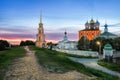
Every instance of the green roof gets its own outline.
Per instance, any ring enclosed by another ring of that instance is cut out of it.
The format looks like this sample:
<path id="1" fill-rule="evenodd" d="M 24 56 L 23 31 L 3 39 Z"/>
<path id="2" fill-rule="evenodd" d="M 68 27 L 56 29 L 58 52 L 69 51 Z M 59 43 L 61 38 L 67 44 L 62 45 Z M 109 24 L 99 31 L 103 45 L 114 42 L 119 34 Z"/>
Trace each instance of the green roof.
<path id="1" fill-rule="evenodd" d="M 112 50 L 112 46 L 110 44 L 106 44 L 104 47 L 105 50 Z"/>
<path id="2" fill-rule="evenodd" d="M 118 36 L 109 32 L 105 32 L 100 35 L 101 36 Z"/>

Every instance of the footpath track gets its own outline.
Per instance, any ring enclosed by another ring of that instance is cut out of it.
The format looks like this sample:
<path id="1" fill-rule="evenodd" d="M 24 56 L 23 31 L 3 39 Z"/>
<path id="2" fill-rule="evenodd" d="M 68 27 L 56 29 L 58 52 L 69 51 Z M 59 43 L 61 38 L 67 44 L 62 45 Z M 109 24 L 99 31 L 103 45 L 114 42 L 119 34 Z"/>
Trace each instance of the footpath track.
<path id="1" fill-rule="evenodd" d="M 12 64 L 8 69 L 8 70 L 5 75 L 4 80 L 90 80 L 91 78 L 83 74 L 79 73 L 75 71 L 72 71 L 61 74 L 59 73 L 50 73 L 44 68 L 40 65 L 39 65 L 35 56 L 35 52 L 28 49 L 30 48 L 26 46 L 26 47 L 23 48 L 26 50 L 26 56 L 15 60 L 15 62 L 13 62 L 13 66 Z"/>

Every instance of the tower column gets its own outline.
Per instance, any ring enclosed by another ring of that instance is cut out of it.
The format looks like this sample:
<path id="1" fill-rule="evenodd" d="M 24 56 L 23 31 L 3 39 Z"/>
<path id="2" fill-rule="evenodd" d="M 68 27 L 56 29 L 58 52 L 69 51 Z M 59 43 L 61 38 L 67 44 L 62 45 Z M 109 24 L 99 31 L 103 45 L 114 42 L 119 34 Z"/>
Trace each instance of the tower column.
<path id="1" fill-rule="evenodd" d="M 40 21 L 38 31 L 36 43 L 36 46 L 40 48 L 45 47 L 46 47 L 46 44 L 44 31 L 42 20 L 42 15 L 40 15 Z"/>

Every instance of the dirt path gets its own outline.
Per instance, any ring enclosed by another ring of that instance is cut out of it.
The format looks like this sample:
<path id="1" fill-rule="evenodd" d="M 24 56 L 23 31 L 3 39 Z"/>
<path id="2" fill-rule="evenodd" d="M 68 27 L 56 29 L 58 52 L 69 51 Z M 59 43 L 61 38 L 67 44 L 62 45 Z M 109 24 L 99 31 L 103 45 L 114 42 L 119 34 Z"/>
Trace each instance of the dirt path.
<path id="1" fill-rule="evenodd" d="M 90 80 L 91 78 L 83 74 L 79 73 L 75 71 L 67 72 L 63 74 L 59 74 L 51 73 L 48 72 L 42 67 L 37 63 L 36 58 L 34 54 L 35 53 L 34 51 L 30 51 L 28 47 L 25 47 L 26 52 L 27 50 L 27 55 L 25 57 L 17 59 L 12 66 L 9 67 L 8 71 L 7 71 L 5 76 L 4 79 L 5 80 Z"/>

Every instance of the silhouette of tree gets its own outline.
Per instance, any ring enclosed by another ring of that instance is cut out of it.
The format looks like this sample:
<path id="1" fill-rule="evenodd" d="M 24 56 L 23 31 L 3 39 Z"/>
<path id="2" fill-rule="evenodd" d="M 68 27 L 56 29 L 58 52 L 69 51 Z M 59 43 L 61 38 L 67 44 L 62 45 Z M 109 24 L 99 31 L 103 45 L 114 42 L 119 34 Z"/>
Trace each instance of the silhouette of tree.
<path id="1" fill-rule="evenodd" d="M 28 40 L 24 41 L 22 41 L 20 42 L 20 46 L 32 45 L 35 45 L 35 42 Z"/>
<path id="2" fill-rule="evenodd" d="M 25 46 L 25 42 L 23 41 L 21 41 L 20 44 L 20 46 Z"/>
<path id="3" fill-rule="evenodd" d="M 120 51 L 120 37 L 112 39 L 109 39 L 98 37 L 93 40 L 89 41 L 84 37 L 82 37 L 78 42 L 78 46 L 77 44 L 78 49 L 82 50 L 86 50 L 91 49 L 93 51 L 98 51 L 99 49 L 99 45 L 96 44 L 97 41 L 99 41 L 101 45 L 101 51 L 103 51 L 103 49 L 106 43 L 107 44 L 108 43 L 112 45 L 113 49 Z"/>
<path id="4" fill-rule="evenodd" d="M 79 50 L 88 50 L 89 48 L 90 41 L 85 37 L 83 37 L 78 41 L 78 45 L 77 46 Z"/>
<path id="5" fill-rule="evenodd" d="M 0 50 L 4 50 L 8 48 L 9 47 L 9 43 L 5 40 L 0 40 Z"/>

